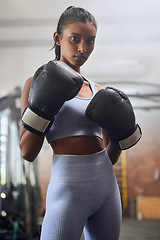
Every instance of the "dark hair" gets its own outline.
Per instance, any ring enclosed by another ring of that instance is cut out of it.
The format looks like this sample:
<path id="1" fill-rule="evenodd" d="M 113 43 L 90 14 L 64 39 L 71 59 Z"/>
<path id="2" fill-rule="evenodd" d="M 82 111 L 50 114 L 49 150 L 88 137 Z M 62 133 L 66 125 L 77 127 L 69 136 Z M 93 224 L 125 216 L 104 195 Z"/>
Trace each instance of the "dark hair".
<path id="1" fill-rule="evenodd" d="M 97 25 L 96 21 L 94 17 L 91 13 L 86 10 L 82 8 L 71 6 L 70 6 L 62 13 L 59 19 L 57 27 L 57 30 L 56 30 L 59 35 L 62 35 L 63 30 L 64 30 L 67 25 L 76 22 L 81 22 L 86 23 L 87 21 L 92 22 L 96 29 L 97 29 Z M 55 43 L 52 49 L 55 48 L 55 60 L 60 60 L 60 46 Z"/>

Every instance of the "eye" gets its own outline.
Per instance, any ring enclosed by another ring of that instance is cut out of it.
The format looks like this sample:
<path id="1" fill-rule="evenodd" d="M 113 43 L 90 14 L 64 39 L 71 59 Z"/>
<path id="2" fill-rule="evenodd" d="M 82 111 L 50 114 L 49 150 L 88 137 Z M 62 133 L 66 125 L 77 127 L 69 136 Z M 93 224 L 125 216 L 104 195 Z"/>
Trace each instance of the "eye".
<path id="1" fill-rule="evenodd" d="M 88 45 L 93 45 L 95 41 L 95 38 L 92 37 L 88 39 L 87 42 Z"/>
<path id="2" fill-rule="evenodd" d="M 79 37 L 75 36 L 70 37 L 71 41 L 74 42 L 79 42 L 80 41 Z"/>

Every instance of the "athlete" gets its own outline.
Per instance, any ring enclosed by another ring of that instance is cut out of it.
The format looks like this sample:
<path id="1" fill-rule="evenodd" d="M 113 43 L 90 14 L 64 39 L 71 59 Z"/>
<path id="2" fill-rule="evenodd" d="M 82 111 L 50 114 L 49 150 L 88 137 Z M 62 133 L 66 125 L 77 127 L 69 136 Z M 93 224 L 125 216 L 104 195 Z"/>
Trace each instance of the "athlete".
<path id="1" fill-rule="evenodd" d="M 97 31 L 97 24 L 93 15 L 84 9 L 70 6 L 66 9 L 60 17 L 54 36 L 55 60 L 50 61 L 39 68 L 32 77 L 27 80 L 23 89 L 21 99 L 22 122 L 20 132 L 19 144 L 23 158 L 31 162 L 35 159 L 43 146 L 43 142 L 45 137 L 53 150 L 53 160 L 51 172 L 51 177 L 47 192 L 46 203 L 46 211 L 42 225 L 41 236 L 41 240 L 79 240 L 84 229 L 85 240 L 119 240 L 121 221 L 121 203 L 119 190 L 115 175 L 114 176 L 113 166 L 117 161 L 123 149 L 128 149 L 137 143 L 141 137 L 141 130 L 139 126 L 135 121 L 135 117 L 132 106 L 127 96 L 121 91 L 117 89 L 109 87 L 105 89 L 82 76 L 80 68 L 88 59 L 94 48 Z"/>

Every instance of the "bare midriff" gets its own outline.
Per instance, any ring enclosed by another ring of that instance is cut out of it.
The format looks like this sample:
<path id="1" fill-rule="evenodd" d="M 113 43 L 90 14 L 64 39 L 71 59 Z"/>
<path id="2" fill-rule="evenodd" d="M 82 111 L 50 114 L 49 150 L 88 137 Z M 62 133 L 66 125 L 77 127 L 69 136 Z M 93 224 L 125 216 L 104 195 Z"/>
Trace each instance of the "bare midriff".
<path id="1" fill-rule="evenodd" d="M 50 143 L 51 146 L 53 150 L 54 154 L 76 155 L 83 155 L 95 153 L 100 151 L 104 149 L 107 145 L 108 144 L 106 140 L 105 141 L 99 138 L 100 137 L 86 136 L 71 136 L 73 137 L 69 137 L 61 139 L 56 140 Z"/>

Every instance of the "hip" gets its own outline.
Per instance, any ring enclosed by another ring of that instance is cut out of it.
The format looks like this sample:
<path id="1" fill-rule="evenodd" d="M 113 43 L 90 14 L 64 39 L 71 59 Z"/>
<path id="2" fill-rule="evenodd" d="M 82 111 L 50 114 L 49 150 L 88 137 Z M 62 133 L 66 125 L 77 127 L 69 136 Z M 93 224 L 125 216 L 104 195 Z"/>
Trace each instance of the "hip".
<path id="1" fill-rule="evenodd" d="M 51 178 L 52 182 L 61 182 L 65 183 L 70 182 L 74 183 L 79 182 L 92 182 L 96 183 L 108 181 L 108 180 L 115 177 L 112 164 L 106 149 L 104 149 L 100 151 L 95 153 L 83 155 L 74 155 L 54 154 L 53 156 L 53 160 L 51 172 Z"/>

